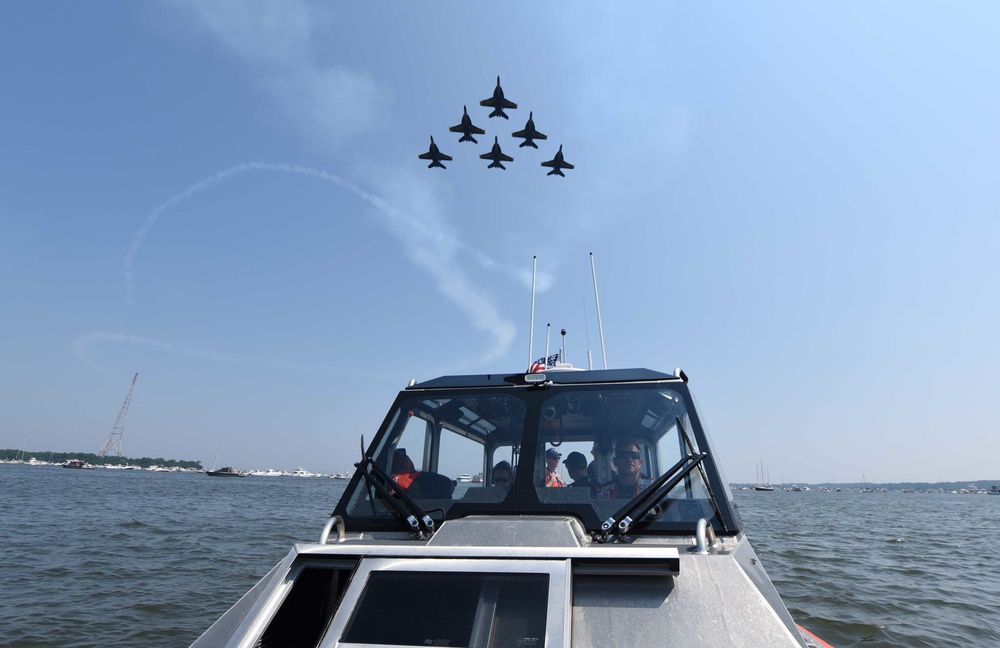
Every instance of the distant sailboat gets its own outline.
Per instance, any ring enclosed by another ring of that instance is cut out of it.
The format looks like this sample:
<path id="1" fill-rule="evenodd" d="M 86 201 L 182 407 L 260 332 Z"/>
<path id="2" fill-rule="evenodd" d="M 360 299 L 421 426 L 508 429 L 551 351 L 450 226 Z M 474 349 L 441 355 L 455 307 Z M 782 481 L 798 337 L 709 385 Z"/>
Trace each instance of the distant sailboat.
<path id="1" fill-rule="evenodd" d="M 764 491 L 769 492 L 774 490 L 774 488 L 769 481 L 769 472 L 768 470 L 765 478 L 765 469 L 762 462 L 760 462 L 757 467 L 757 482 L 754 486 L 755 491 Z"/>

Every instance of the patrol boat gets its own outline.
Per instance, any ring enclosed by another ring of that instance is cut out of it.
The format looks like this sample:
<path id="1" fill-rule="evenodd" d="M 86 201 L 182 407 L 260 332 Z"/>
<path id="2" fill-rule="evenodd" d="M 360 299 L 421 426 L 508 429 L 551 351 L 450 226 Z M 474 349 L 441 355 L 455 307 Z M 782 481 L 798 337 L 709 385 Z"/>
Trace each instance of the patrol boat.
<path id="1" fill-rule="evenodd" d="M 362 456 L 344 494 L 314 544 L 299 544 L 193 644 L 193 648 L 225 647 L 454 646 L 484 647 L 683 646 L 806 647 L 829 646 L 794 622 L 744 534 L 730 492 L 681 370 L 669 374 L 643 369 L 449 376 L 409 385 L 398 397 Z M 591 450 L 596 487 L 545 488 L 548 448 Z M 483 486 L 459 485 L 445 472 L 451 467 L 482 466 Z"/>

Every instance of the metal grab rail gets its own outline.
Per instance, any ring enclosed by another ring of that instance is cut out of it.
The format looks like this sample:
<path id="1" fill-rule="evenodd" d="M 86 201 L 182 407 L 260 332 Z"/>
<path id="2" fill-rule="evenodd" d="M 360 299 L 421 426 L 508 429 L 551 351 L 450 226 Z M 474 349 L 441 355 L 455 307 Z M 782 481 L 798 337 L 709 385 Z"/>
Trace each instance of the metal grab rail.
<path id="1" fill-rule="evenodd" d="M 322 529 L 320 539 L 320 544 L 327 545 L 331 531 L 335 525 L 337 529 L 337 542 L 344 542 L 346 538 L 346 529 L 344 521 L 342 517 L 338 515 L 332 515 Z"/>
<path id="2" fill-rule="evenodd" d="M 695 554 L 706 555 L 709 553 L 708 548 L 714 548 L 717 542 L 714 529 L 708 522 L 707 518 L 700 518 L 697 523 L 696 532 L 696 545 L 693 550 Z"/>

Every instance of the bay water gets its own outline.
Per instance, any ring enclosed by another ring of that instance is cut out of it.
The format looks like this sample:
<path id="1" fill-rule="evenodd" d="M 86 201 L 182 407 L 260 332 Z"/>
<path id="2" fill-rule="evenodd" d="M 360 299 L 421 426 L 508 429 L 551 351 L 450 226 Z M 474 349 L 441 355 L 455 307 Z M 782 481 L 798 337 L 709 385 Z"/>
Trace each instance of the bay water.
<path id="1" fill-rule="evenodd" d="M 145 471 L 79 470 L 0 463 L 0 647 L 127 646 L 188 646 L 291 549 L 293 542 L 315 542 L 347 482 L 325 478 L 261 477 L 211 478 L 199 473 L 162 473 Z M 837 647 L 903 647 L 1000 646 L 1000 565 L 996 558 L 996 540 L 1000 535 L 1000 497 L 947 494 L 736 491 L 735 496 L 747 534 L 795 620 Z"/>

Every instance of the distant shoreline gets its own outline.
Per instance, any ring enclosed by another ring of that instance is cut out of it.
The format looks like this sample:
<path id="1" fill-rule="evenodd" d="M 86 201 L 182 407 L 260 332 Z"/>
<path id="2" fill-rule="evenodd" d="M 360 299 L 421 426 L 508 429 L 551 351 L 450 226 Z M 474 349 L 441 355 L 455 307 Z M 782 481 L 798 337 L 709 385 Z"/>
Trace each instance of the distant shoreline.
<path id="1" fill-rule="evenodd" d="M 967 492 L 973 494 L 990 492 L 995 486 L 1000 486 L 1000 479 L 985 479 L 981 480 L 966 480 L 942 482 L 895 482 L 891 483 L 871 482 L 859 482 L 837 483 L 830 482 L 812 483 L 807 482 L 771 484 L 776 491 L 794 491 L 794 489 L 818 491 L 846 491 L 927 492 Z M 734 482 L 729 484 L 730 488 L 737 490 L 754 490 L 754 484 Z"/>
<path id="2" fill-rule="evenodd" d="M 111 456 L 100 456 L 95 453 L 80 452 L 31 451 L 15 449 L 0 449 L 0 462 L 7 463 L 29 463 L 33 459 L 38 463 L 59 465 L 71 460 L 80 460 L 96 466 L 110 465 L 115 466 L 129 466 L 141 468 L 147 468 L 155 466 L 167 468 L 178 468 L 190 470 L 204 470 L 201 461 L 143 457 L 138 458 Z"/>

